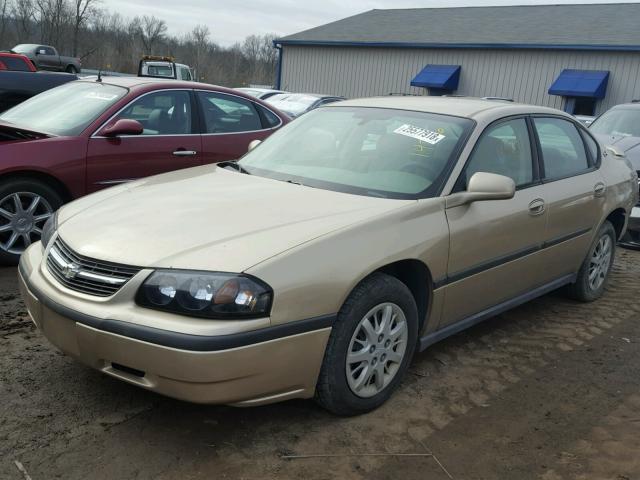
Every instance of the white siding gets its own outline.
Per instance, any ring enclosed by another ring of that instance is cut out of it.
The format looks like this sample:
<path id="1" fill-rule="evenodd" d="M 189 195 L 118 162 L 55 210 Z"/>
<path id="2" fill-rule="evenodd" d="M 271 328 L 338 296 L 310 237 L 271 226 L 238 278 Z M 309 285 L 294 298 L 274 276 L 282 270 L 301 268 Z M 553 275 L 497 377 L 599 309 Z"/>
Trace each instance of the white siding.
<path id="1" fill-rule="evenodd" d="M 399 93 L 426 94 L 425 89 L 410 86 L 411 79 L 427 64 L 449 64 L 462 66 L 459 88 L 455 93 L 472 96 L 495 96 L 512 98 L 516 101 L 562 108 L 564 98 L 547 94 L 548 88 L 564 68 L 591 70 L 610 70 L 610 75 L 606 98 L 597 104 L 597 113 L 601 113 L 611 106 L 640 98 L 640 53 L 631 52 L 566 51 L 556 50 L 489 50 L 467 49 L 413 49 L 346 47 L 284 46 L 282 71 L 281 88 L 288 91 L 334 94 L 351 98 Z"/>

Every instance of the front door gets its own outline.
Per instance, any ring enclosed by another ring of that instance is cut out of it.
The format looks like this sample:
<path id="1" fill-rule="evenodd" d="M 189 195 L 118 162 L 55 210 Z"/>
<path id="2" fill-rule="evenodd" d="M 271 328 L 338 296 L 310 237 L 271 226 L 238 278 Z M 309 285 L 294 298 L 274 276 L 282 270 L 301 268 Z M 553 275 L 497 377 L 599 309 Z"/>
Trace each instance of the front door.
<path id="1" fill-rule="evenodd" d="M 547 217 L 546 209 L 538 207 L 542 204 L 537 167 L 526 118 L 516 118 L 493 124 L 487 128 L 478 141 L 459 179 L 455 190 L 463 191 L 472 175 L 477 172 L 487 172 L 509 176 L 514 180 L 517 189 L 514 198 L 507 200 L 480 201 L 446 210 L 450 233 L 450 249 L 444 307 L 441 326 L 457 322 L 490 308 L 519 295 L 541 284 L 545 279 L 544 266 L 539 263 L 540 247 L 543 241 Z"/>
<path id="2" fill-rule="evenodd" d="M 262 140 L 269 136 L 272 132 L 281 122 L 277 116 L 262 106 L 256 103 L 239 96 L 217 92 L 203 90 L 196 93 L 201 111 L 203 128 L 202 138 L 204 163 L 214 163 L 227 160 L 234 160 L 239 158 L 247 152 L 249 143 L 253 140 Z"/>
<path id="3" fill-rule="evenodd" d="M 138 97 L 121 112 L 108 122 L 107 127 L 120 119 L 133 119 L 139 121 L 144 127 L 142 135 L 128 135 L 111 138 L 101 136 L 99 132 L 90 139 L 88 147 L 87 166 L 87 191 L 92 192 L 113 185 L 169 171 L 196 166 L 202 163 L 201 138 L 194 127 L 194 118 L 191 97 L 192 93 L 188 90 L 161 90 Z"/>

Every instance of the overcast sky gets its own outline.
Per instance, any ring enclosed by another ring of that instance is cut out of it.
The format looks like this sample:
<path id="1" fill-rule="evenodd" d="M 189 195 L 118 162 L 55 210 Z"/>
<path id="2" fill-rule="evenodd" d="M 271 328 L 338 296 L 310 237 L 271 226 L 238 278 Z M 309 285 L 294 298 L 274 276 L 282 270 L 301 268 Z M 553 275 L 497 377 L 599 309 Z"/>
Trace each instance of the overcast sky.
<path id="1" fill-rule="evenodd" d="M 102 0 L 102 6 L 114 12 L 119 12 L 126 17 L 148 14 L 154 15 L 166 21 L 170 34 L 175 35 L 191 31 L 198 24 L 206 24 L 211 32 L 211 39 L 222 45 L 230 45 L 252 34 L 276 33 L 280 36 L 291 34 L 372 9 L 432 7 L 532 4 L 612 3 L 620 3 L 626 0 L 553 0 L 549 1 L 533 0 L 420 0 L 409 1 L 401 0 L 326 0 L 322 1 L 284 0 Z"/>

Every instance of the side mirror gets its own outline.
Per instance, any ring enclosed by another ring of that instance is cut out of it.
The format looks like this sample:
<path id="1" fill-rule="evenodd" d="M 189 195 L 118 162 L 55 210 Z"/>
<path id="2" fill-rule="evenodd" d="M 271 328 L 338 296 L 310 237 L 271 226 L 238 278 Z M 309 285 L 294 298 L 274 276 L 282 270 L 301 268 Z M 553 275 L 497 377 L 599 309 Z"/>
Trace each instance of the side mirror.
<path id="1" fill-rule="evenodd" d="M 467 191 L 456 193 L 446 197 L 446 208 L 451 208 L 467 204 L 478 201 L 491 200 L 502 200 L 514 198 L 515 192 L 515 182 L 511 178 L 501 175 L 484 172 L 477 172 L 471 178 L 468 183 Z"/>
<path id="2" fill-rule="evenodd" d="M 260 144 L 262 143 L 262 141 L 257 139 L 251 141 L 248 146 L 248 152 L 250 152 L 254 149 Z"/>
<path id="3" fill-rule="evenodd" d="M 129 119 L 120 119 L 113 124 L 107 127 L 102 131 L 102 135 L 108 137 L 115 137 L 125 135 L 138 135 L 142 134 L 144 129 L 143 125 L 139 122 L 135 120 Z"/>

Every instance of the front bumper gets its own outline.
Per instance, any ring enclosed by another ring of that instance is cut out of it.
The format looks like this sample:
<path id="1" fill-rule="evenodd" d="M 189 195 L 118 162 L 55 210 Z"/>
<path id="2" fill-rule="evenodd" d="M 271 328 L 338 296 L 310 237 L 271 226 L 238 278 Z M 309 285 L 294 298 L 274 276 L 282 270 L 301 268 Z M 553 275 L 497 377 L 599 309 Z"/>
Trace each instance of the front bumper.
<path id="1" fill-rule="evenodd" d="M 640 206 L 635 206 L 632 210 L 630 215 L 628 221 L 627 231 L 621 240 L 622 245 L 640 248 Z"/>
<path id="2" fill-rule="evenodd" d="M 91 367 L 130 383 L 171 397 L 198 403 L 233 404 L 243 406 L 265 404 L 292 398 L 308 398 L 313 396 L 333 318 L 329 316 L 252 330 L 218 335 L 203 335 L 156 328 L 136 322 L 136 309 L 141 316 L 149 313 L 146 309 L 117 301 L 113 305 L 107 304 L 89 314 L 76 307 L 86 300 L 76 298 L 53 280 L 43 266 L 42 248 L 38 242 L 22 255 L 18 274 L 21 292 L 31 318 L 48 340 L 59 349 Z"/>

